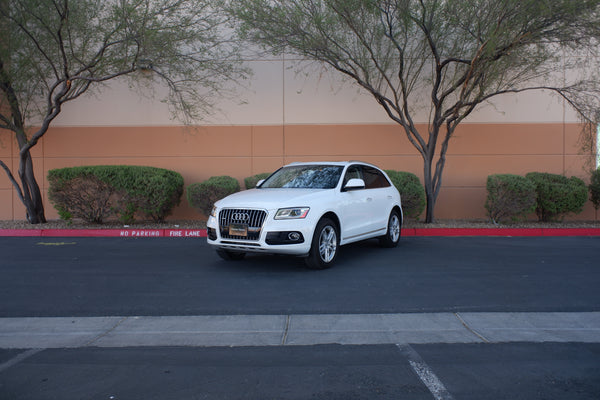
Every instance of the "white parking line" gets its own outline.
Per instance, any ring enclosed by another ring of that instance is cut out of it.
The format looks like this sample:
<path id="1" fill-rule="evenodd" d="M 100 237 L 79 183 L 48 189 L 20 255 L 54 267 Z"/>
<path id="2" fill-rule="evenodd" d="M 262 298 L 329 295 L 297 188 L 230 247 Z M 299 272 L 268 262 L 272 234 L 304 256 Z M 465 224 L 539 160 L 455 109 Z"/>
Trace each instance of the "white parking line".
<path id="1" fill-rule="evenodd" d="M 402 345 L 398 344 L 396 345 L 402 354 L 407 358 L 412 369 L 432 394 L 436 400 L 454 400 L 454 398 L 448 391 L 444 385 L 431 369 L 424 361 L 418 353 L 409 345 Z"/>

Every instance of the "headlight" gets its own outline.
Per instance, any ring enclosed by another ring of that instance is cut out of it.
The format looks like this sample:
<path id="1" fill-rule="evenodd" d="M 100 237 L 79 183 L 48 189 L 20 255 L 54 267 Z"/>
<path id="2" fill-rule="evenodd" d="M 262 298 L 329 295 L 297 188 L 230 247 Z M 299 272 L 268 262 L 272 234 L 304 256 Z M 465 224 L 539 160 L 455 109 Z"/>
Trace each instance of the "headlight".
<path id="1" fill-rule="evenodd" d="M 287 208 L 279 209 L 276 214 L 275 217 L 276 220 L 287 219 L 302 219 L 306 217 L 310 209 L 309 207 L 297 207 L 295 208 Z"/>
<path id="2" fill-rule="evenodd" d="M 216 219 L 217 214 L 216 216 L 217 212 L 217 207 L 215 206 L 214 205 L 211 211 L 210 216 L 215 217 Z"/>

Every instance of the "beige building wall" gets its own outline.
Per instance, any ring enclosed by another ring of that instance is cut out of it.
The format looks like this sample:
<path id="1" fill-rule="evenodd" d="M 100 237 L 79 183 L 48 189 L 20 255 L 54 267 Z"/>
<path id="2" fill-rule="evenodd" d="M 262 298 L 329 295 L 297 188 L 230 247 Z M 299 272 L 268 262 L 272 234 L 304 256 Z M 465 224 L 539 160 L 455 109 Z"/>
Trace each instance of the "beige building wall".
<path id="1" fill-rule="evenodd" d="M 193 127 L 183 126 L 172 120 L 167 107 L 156 99 L 143 97 L 124 82 L 115 82 L 94 95 L 66 105 L 63 112 L 33 152 L 37 176 L 45 196 L 48 188 L 46 176 L 49 169 L 83 165 L 117 164 L 146 165 L 175 170 L 183 175 L 186 186 L 216 175 L 230 175 L 240 180 L 253 174 L 272 171 L 291 161 L 360 159 L 386 168 L 413 172 L 422 179 L 423 161 L 407 139 L 401 127 L 392 123 L 372 98 L 349 83 L 339 82 L 334 75 L 313 64 L 281 59 L 249 62 L 255 73 L 245 87 L 238 89 L 239 97 L 219 101 L 220 111 Z M 500 97 L 493 103 L 487 104 L 460 126 L 450 144 L 442 188 L 436 208 L 436 218 L 485 218 L 486 178 L 495 173 L 523 174 L 538 171 L 578 176 L 587 181 L 591 157 L 580 154 L 579 127 L 575 114 L 558 99 L 543 92 Z M 0 219 L 25 219 L 24 210 L 5 174 L 0 174 Z M 17 171 L 17 148 L 10 134 L 0 131 L 0 158 Z M 171 219 L 205 218 L 189 207 L 185 198 Z M 583 213 L 575 218 L 589 220 L 598 218 L 589 201 Z M 426 131 L 428 109 L 417 111 L 421 130 Z M 56 220 L 57 214 L 46 199 L 47 218 Z"/>

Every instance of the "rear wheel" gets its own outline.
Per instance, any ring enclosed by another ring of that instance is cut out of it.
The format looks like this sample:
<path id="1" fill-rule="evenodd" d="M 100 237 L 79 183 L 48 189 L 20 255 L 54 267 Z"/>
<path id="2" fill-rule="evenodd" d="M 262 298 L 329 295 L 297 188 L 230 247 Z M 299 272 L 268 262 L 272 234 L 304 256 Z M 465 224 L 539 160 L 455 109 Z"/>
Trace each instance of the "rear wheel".
<path id="1" fill-rule="evenodd" d="M 221 249 L 217 249 L 216 251 L 219 256 L 223 259 L 229 261 L 236 261 L 241 260 L 247 255 L 243 252 L 239 252 Z"/>
<path id="2" fill-rule="evenodd" d="M 401 234 L 401 228 L 402 222 L 401 217 L 398 211 L 394 209 L 390 214 L 387 231 L 385 235 L 379 238 L 380 244 L 384 247 L 392 248 L 397 246 L 400 240 Z"/>
<path id="3" fill-rule="evenodd" d="M 307 267 L 313 269 L 322 269 L 329 268 L 334 262 L 338 252 L 339 244 L 339 238 L 337 226 L 333 221 L 328 218 L 323 218 L 318 223 L 313 236 L 311 248 L 308 256 L 305 260 Z"/>

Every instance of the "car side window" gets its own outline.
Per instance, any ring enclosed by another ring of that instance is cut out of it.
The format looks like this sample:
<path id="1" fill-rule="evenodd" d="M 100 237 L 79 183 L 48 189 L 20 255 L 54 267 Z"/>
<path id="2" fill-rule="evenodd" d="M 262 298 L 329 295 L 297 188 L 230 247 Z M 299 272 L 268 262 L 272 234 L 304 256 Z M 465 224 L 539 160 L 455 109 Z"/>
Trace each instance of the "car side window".
<path id="1" fill-rule="evenodd" d="M 344 186 L 347 184 L 350 179 L 363 179 L 360 166 L 356 165 L 352 165 L 347 169 L 346 174 L 344 178 L 343 185 Z"/>
<path id="2" fill-rule="evenodd" d="M 385 177 L 380 171 L 374 168 L 366 166 L 363 166 L 362 171 L 366 189 L 371 189 L 389 187 L 390 185 L 389 181 Z"/>

